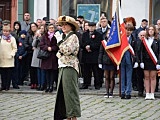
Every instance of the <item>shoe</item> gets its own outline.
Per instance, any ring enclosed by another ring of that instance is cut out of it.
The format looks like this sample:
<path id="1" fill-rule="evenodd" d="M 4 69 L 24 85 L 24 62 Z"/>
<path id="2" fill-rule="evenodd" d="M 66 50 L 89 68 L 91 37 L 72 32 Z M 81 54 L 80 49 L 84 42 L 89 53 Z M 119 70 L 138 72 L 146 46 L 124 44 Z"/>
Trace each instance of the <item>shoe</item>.
<path id="1" fill-rule="evenodd" d="M 6 89 L 2 87 L 0 90 L 1 91 L 5 90 Z"/>
<path id="2" fill-rule="evenodd" d="M 10 88 L 6 88 L 5 91 L 8 91 L 9 89 Z"/>
<path id="3" fill-rule="evenodd" d="M 88 86 L 86 85 L 82 85 L 84 86 L 80 87 L 80 89 L 88 89 Z"/>
<path id="4" fill-rule="evenodd" d="M 51 92 L 49 93 L 53 92 L 53 87 L 51 87 L 48 92 Z"/>
<path id="5" fill-rule="evenodd" d="M 125 99 L 125 94 L 121 94 L 121 99 Z"/>
<path id="6" fill-rule="evenodd" d="M 135 91 L 139 91 L 138 90 L 136 86 L 133 86 L 133 90 Z"/>
<path id="7" fill-rule="evenodd" d="M 138 94 L 139 97 L 143 97 L 143 92 L 139 91 Z"/>
<path id="8" fill-rule="evenodd" d="M 20 89 L 18 85 L 17 86 L 13 86 L 14 89 Z"/>
<path id="9" fill-rule="evenodd" d="M 49 86 L 45 91 L 45 92 L 49 92 L 50 88 Z"/>
<path id="10" fill-rule="evenodd" d="M 108 94 L 104 94 L 104 98 L 109 98 L 109 95 Z"/>
<path id="11" fill-rule="evenodd" d="M 41 86 L 40 89 L 40 91 L 43 91 L 44 90 L 44 86 Z"/>
<path id="12" fill-rule="evenodd" d="M 126 95 L 126 99 L 131 99 L 131 95 Z"/>
<path id="13" fill-rule="evenodd" d="M 150 93 L 150 99 L 153 100 L 155 99 L 154 94 L 155 93 Z"/>
<path id="14" fill-rule="evenodd" d="M 95 87 L 96 90 L 100 90 L 100 87 L 98 86 Z"/>
<path id="15" fill-rule="evenodd" d="M 109 98 L 113 98 L 113 93 L 109 93 Z"/>
<path id="16" fill-rule="evenodd" d="M 146 100 L 150 100 L 151 99 L 150 94 L 150 93 L 146 93 L 145 101 Z"/>
<path id="17" fill-rule="evenodd" d="M 34 85 L 33 89 L 37 89 L 37 84 L 34 84 Z"/>
<path id="18" fill-rule="evenodd" d="M 34 85 L 32 83 L 31 85 L 31 89 L 34 89 Z"/>

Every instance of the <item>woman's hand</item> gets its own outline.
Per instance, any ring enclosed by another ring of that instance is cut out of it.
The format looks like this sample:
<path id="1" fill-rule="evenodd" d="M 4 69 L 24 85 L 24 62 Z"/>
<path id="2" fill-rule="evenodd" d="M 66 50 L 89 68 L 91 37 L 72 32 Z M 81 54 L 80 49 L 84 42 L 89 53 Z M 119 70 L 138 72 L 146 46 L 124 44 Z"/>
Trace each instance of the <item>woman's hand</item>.
<path id="1" fill-rule="evenodd" d="M 50 47 L 48 47 L 48 51 L 52 51 L 52 48 Z"/>

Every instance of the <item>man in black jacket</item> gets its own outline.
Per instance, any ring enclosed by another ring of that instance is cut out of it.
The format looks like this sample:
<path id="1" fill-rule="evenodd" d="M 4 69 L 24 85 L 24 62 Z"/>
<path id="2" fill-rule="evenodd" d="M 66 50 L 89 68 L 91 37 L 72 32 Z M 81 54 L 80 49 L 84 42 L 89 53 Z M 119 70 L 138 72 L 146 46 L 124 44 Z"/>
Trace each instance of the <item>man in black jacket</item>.
<path id="1" fill-rule="evenodd" d="M 84 83 L 82 87 L 80 88 L 83 89 L 88 89 L 88 85 L 89 86 L 91 85 L 91 81 L 92 73 L 93 71 L 94 79 L 94 83 L 95 89 L 99 90 L 101 86 L 101 82 L 99 74 L 100 67 L 99 69 L 98 65 L 98 61 L 99 49 L 101 44 L 102 36 L 99 32 L 96 31 L 96 24 L 92 22 L 90 22 L 89 25 L 89 30 L 87 30 L 84 34 L 83 32 L 82 39 L 82 46 L 81 46 L 83 50 L 82 57 L 82 61 L 84 64 Z"/>

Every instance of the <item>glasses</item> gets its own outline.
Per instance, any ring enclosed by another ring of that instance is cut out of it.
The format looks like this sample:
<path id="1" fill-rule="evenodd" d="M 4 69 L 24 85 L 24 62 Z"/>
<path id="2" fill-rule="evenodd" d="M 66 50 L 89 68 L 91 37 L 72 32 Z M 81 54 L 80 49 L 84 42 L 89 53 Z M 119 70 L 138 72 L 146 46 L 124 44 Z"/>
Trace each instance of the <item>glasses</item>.
<path id="1" fill-rule="evenodd" d="M 54 29 L 54 27 L 49 27 L 49 29 Z"/>

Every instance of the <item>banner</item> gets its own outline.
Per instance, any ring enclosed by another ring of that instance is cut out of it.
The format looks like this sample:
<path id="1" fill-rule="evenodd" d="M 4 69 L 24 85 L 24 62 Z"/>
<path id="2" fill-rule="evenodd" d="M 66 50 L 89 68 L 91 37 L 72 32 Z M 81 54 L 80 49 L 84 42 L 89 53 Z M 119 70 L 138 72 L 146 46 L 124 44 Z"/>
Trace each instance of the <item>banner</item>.
<path id="1" fill-rule="evenodd" d="M 119 6 L 118 4 L 117 9 L 115 13 L 114 18 L 114 19 L 111 26 L 111 30 L 109 36 L 109 38 L 106 44 L 105 49 L 107 53 L 108 53 L 111 58 L 112 56 L 112 58 L 117 65 L 119 65 L 121 62 L 121 60 L 124 54 L 129 48 L 129 44 L 127 38 L 125 27 L 123 20 L 123 18 L 121 16 L 120 4 Z"/>

